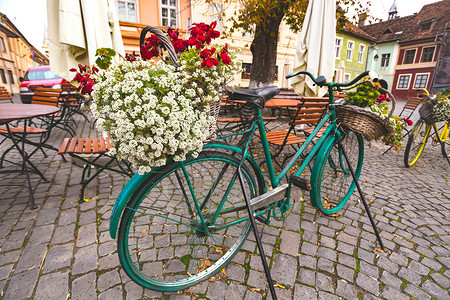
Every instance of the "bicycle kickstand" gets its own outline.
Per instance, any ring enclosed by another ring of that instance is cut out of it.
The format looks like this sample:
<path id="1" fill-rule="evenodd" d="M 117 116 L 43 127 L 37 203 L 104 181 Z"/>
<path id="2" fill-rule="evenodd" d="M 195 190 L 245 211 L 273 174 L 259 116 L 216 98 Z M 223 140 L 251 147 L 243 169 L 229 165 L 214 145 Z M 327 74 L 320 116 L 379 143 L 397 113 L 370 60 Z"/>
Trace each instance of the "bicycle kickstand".
<path id="1" fill-rule="evenodd" d="M 382 241 L 375 223 L 364 196 L 360 186 L 350 162 L 348 158 L 344 148 L 340 141 L 338 141 L 339 148 L 340 148 L 343 154 L 353 178 L 353 182 L 354 181 L 359 193 L 364 206 L 376 236 L 382 250 L 384 250 L 384 245 Z"/>
<path id="2" fill-rule="evenodd" d="M 250 221 L 254 233 L 258 248 L 261 258 L 265 273 L 267 281 L 269 285 L 270 292 L 273 300 L 277 300 L 277 296 L 275 291 L 273 282 L 264 252 L 261 240 L 257 230 L 257 227 L 254 215 L 250 204 L 250 200 L 248 196 L 240 166 L 238 168 L 238 173 L 240 184 L 242 188 Z"/>

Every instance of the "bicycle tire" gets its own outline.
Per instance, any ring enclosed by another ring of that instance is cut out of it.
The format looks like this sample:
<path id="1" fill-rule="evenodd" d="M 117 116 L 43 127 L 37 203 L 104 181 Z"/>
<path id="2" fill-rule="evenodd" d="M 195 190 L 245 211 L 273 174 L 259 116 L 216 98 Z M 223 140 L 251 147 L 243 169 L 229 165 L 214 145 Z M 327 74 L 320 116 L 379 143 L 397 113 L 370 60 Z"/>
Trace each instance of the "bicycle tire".
<path id="1" fill-rule="evenodd" d="M 188 288 L 216 274 L 235 256 L 246 240 L 251 228 L 248 220 L 234 224 L 237 220 L 248 216 L 240 185 L 238 177 L 226 194 L 227 186 L 239 164 L 239 159 L 226 153 L 211 151 L 201 152 L 199 157 L 182 162 L 171 162 L 156 173 L 150 175 L 147 181 L 140 185 L 128 202 L 121 219 L 118 235 L 118 247 L 119 259 L 124 271 L 133 281 L 146 288 L 161 291 L 176 291 Z M 254 197 L 263 192 L 257 185 L 249 169 L 244 163 L 242 171 L 250 197 Z M 220 209 L 229 211 L 218 216 L 216 221 L 212 224 L 214 213 Z M 187 183 L 188 178 L 191 182 L 191 186 L 196 199 L 194 199 Z M 209 232 L 203 227 L 200 215 L 209 227 Z M 206 202 L 208 191 L 214 190 Z M 225 174 L 220 178 L 220 174 L 225 168 Z M 219 204 L 224 197 L 223 208 Z M 214 180 L 217 185 L 213 190 Z M 229 210 L 233 208 L 237 211 Z M 226 225 L 231 225 L 222 229 Z"/>
<path id="2" fill-rule="evenodd" d="M 423 151 L 426 145 L 429 135 L 431 131 L 431 125 L 425 123 L 423 119 L 419 119 L 414 126 L 409 135 L 407 143 L 404 154 L 404 163 L 405 167 L 410 167 L 416 163 Z"/>
<path id="3" fill-rule="evenodd" d="M 342 209 L 352 194 L 356 186 L 352 176 L 342 152 L 338 147 L 336 136 L 330 136 L 326 140 L 319 153 L 314 164 L 311 176 L 311 187 L 310 195 L 312 204 L 326 214 L 333 214 Z M 354 170 L 356 177 L 359 178 L 362 168 L 364 153 L 364 143 L 362 135 L 350 130 L 346 129 L 341 131 L 341 141 Z"/>

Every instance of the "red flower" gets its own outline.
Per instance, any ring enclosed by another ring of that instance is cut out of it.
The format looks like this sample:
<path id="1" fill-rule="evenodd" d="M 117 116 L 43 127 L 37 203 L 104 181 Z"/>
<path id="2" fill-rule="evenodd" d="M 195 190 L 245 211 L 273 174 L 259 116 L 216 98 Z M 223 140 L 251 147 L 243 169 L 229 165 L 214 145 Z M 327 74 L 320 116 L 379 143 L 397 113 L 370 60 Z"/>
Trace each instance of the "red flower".
<path id="1" fill-rule="evenodd" d="M 185 42 L 183 40 L 177 39 L 179 40 L 172 41 L 172 45 L 173 45 L 176 52 L 177 53 L 182 52 L 186 50 Z"/>
<path id="2" fill-rule="evenodd" d="M 131 62 L 136 61 L 136 54 L 134 50 L 132 54 L 128 54 L 128 52 L 125 57 L 126 59 L 126 60 Z"/>
<path id="3" fill-rule="evenodd" d="M 220 58 L 226 66 L 227 65 L 231 63 L 231 60 L 228 55 L 228 46 L 226 43 L 220 54 L 219 60 Z"/>
<path id="4" fill-rule="evenodd" d="M 407 118 L 403 118 L 404 122 L 409 126 L 413 125 L 413 124 L 412 120 L 411 120 Z"/>
<path id="5" fill-rule="evenodd" d="M 201 64 L 202 67 L 206 67 L 204 66 L 211 67 L 217 65 L 219 62 L 216 58 L 212 57 L 216 50 L 214 47 L 210 49 L 212 50 L 206 49 L 204 49 L 200 54 L 200 58 L 204 59 L 203 60 Z"/>
<path id="6" fill-rule="evenodd" d="M 375 100 L 379 103 L 381 103 L 385 101 L 390 102 L 390 98 L 388 94 L 382 94 Z"/>

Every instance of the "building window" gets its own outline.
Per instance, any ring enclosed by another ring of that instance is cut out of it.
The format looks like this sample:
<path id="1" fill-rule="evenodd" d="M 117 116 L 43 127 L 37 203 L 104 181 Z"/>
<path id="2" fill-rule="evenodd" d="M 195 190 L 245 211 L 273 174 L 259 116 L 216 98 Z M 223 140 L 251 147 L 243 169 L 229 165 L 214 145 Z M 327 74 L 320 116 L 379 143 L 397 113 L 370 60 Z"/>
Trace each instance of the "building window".
<path id="1" fill-rule="evenodd" d="M 250 79 L 251 72 L 251 68 L 252 64 L 250 63 L 242 63 L 243 73 L 242 71 L 241 78 L 244 79 Z"/>
<path id="2" fill-rule="evenodd" d="M 351 61 L 352 59 L 352 55 L 354 47 L 354 42 L 352 41 L 348 41 L 347 47 L 347 51 L 346 60 Z"/>
<path id="3" fill-rule="evenodd" d="M 428 74 L 417 74 L 414 86 L 415 89 L 424 88 L 426 88 L 426 86 L 428 78 Z"/>
<path id="4" fill-rule="evenodd" d="M 5 74 L 4 69 L 1 69 L 0 67 L 0 76 L 2 80 L 3 84 L 6 84 L 7 83 Z"/>
<path id="5" fill-rule="evenodd" d="M 389 65 L 390 58 L 390 54 L 382 54 L 381 61 L 381 67 L 388 67 Z"/>
<path id="6" fill-rule="evenodd" d="M 215 29 L 220 32 L 224 31 L 223 30 L 222 16 L 223 12 L 223 5 L 213 4 L 215 3 L 210 3 L 209 6 L 210 19 L 210 23 L 217 21 L 217 25 Z"/>
<path id="7" fill-rule="evenodd" d="M 161 22 L 162 26 L 178 27 L 177 26 L 176 5 L 176 0 L 161 0 L 161 18 L 162 16 Z"/>
<path id="8" fill-rule="evenodd" d="M 345 73 L 344 76 L 344 83 L 346 83 L 350 82 L 350 73 Z"/>
<path id="9" fill-rule="evenodd" d="M 10 83 L 13 84 L 15 83 L 14 80 L 13 74 L 11 70 L 6 71 L 8 72 L 8 75 Z"/>
<path id="10" fill-rule="evenodd" d="M 362 44 L 360 44 L 358 58 L 358 63 L 363 63 L 364 55 L 366 46 Z"/>
<path id="11" fill-rule="evenodd" d="M 403 64 L 412 64 L 414 61 L 416 50 L 417 49 L 412 49 L 414 50 L 406 50 L 405 52 L 404 61 L 403 59 Z"/>
<path id="12" fill-rule="evenodd" d="M 421 62 L 432 62 L 434 54 L 434 51 L 435 47 L 425 47 L 427 48 L 423 48 L 421 60 Z"/>
<path id="13" fill-rule="evenodd" d="M 407 89 L 409 85 L 410 75 L 400 75 L 397 88 L 402 89 Z"/>
<path id="14" fill-rule="evenodd" d="M 0 46 L 2 51 L 5 52 L 6 52 L 6 49 L 3 37 L 0 37 Z"/>
<path id="15" fill-rule="evenodd" d="M 137 16 L 137 9 L 136 0 L 118 0 L 118 17 L 120 21 L 131 22 L 136 23 L 138 19 Z"/>
<path id="16" fill-rule="evenodd" d="M 342 45 L 343 39 L 341 38 L 336 38 L 335 43 L 335 58 L 339 59 L 340 58 Z"/>

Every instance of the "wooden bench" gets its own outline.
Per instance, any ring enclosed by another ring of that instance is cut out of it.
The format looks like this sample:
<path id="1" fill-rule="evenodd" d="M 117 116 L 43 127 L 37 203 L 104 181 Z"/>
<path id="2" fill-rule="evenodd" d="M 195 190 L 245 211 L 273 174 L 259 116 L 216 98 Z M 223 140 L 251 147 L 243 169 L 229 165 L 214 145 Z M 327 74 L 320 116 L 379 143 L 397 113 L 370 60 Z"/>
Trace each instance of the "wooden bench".
<path id="1" fill-rule="evenodd" d="M 81 160 L 84 164 L 82 175 L 80 182 L 81 185 L 79 202 L 85 202 L 84 194 L 86 186 L 96 177 L 105 170 L 109 170 L 132 177 L 134 173 L 129 164 L 126 161 L 120 162 L 115 157 L 108 154 L 109 150 L 113 148 L 110 142 L 110 138 L 81 138 L 74 137 L 70 138 L 65 138 L 62 143 L 59 149 L 58 154 L 62 155 L 67 154 L 74 158 Z M 92 167 L 98 168 L 92 176 L 91 171 Z M 126 166 L 125 167 L 121 165 L 122 163 Z"/>
<path id="2" fill-rule="evenodd" d="M 281 154 L 285 146 L 291 146 L 295 151 L 299 148 L 295 146 L 305 142 L 307 137 L 312 133 L 327 109 L 329 99 L 325 97 L 324 98 L 318 97 L 302 97 L 302 102 L 298 102 L 296 109 L 290 119 L 289 124 L 290 126 L 288 130 L 278 130 L 266 133 L 267 141 L 272 145 L 277 146 L 277 151 L 273 154 L 273 158 L 275 158 Z M 321 137 L 325 129 L 325 127 L 320 130 L 316 136 L 317 138 Z M 308 125 L 308 128 L 297 129 L 297 125 Z M 286 155 L 284 160 L 280 167 L 292 156 Z M 305 135 L 301 135 L 302 132 Z M 275 160 L 277 164 L 279 163 Z"/>

